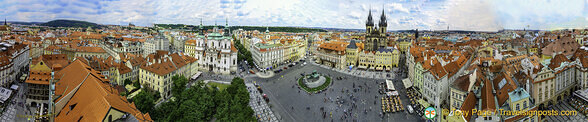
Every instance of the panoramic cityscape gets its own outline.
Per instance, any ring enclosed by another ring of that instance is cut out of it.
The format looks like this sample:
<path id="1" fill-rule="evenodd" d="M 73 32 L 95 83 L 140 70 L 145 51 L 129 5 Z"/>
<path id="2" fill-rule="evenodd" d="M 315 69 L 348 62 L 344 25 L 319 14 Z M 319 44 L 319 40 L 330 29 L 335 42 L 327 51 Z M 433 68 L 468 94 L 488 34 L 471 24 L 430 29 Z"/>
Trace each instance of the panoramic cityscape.
<path id="1" fill-rule="evenodd" d="M 35 0 L 4 0 L 0 4 L 0 54 L 0 122 L 13 122 L 128 121 L 132 122 L 205 121 L 315 122 L 320 121 L 343 122 L 407 121 L 430 122 L 475 122 L 480 121 L 515 122 L 588 121 L 588 0 L 555 1 L 551 0 L 343 0 L 207 0 L 65 0 L 57 1 Z"/>

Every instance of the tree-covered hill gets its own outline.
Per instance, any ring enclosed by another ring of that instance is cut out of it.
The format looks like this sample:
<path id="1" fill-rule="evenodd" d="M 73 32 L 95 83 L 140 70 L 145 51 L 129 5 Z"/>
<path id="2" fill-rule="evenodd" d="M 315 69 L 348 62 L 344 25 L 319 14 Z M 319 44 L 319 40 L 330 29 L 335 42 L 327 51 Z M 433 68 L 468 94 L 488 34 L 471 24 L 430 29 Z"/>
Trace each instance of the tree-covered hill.
<path id="1" fill-rule="evenodd" d="M 54 20 L 52 21 L 51 21 L 41 24 L 42 26 L 57 27 L 77 27 L 86 28 L 88 27 L 97 28 L 101 27 L 98 24 L 84 21 L 72 20 Z"/>

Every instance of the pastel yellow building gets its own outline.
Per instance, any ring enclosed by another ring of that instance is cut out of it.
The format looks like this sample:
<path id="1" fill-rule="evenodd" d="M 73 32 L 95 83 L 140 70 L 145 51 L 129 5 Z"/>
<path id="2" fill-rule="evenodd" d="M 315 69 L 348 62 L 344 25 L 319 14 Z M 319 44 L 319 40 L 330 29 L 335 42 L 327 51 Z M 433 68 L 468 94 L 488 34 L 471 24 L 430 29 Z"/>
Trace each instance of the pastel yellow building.
<path id="1" fill-rule="evenodd" d="M 361 51 L 363 52 L 359 52 L 358 59 L 358 68 L 361 69 L 368 69 L 375 70 L 375 66 L 374 65 L 375 63 L 374 58 L 375 52 L 371 51 Z"/>
<path id="2" fill-rule="evenodd" d="M 148 55 L 151 58 L 146 64 L 141 66 L 139 72 L 139 80 L 141 85 L 159 92 L 162 97 L 167 98 L 171 97 L 171 89 L 173 82 L 172 77 L 176 75 L 182 75 L 186 77 L 190 77 L 191 75 L 196 74 L 195 68 L 197 68 L 196 61 L 193 57 L 190 57 L 185 55 L 181 55 L 177 53 L 167 55 L 168 51 L 158 51 L 157 53 Z"/>
<path id="3" fill-rule="evenodd" d="M 356 40 L 351 40 L 350 44 L 347 47 L 345 52 L 346 54 L 346 60 L 347 66 L 357 66 L 358 60 L 358 56 L 360 49 L 355 41 Z"/>
<path id="4" fill-rule="evenodd" d="M 398 66 L 399 57 L 400 53 L 399 50 L 392 48 L 381 48 L 376 51 L 365 51 L 359 52 L 358 59 L 359 64 L 358 68 L 363 69 L 367 69 L 379 71 L 385 71 L 383 70 L 389 71 L 394 67 Z"/>
<path id="5" fill-rule="evenodd" d="M 196 40 L 189 39 L 191 40 L 186 40 L 185 43 L 184 48 L 184 52 L 189 55 L 193 57 L 195 57 L 196 51 Z"/>
<path id="6" fill-rule="evenodd" d="M 398 45 L 398 51 L 399 49 L 402 53 L 406 53 L 406 50 L 407 52 L 410 46 L 412 41 L 409 39 L 400 39 L 396 41 Z"/>

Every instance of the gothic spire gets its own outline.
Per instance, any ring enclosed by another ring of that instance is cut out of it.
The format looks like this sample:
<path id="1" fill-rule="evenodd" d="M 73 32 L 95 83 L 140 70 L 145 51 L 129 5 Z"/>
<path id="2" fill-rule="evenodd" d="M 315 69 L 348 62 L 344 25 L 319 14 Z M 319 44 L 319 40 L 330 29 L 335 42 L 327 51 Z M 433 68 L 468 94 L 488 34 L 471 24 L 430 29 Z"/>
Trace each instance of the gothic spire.
<path id="1" fill-rule="evenodd" d="M 385 13 L 385 9 L 382 10 L 382 16 L 381 14 L 379 25 L 382 26 L 387 26 L 387 22 Z"/>
<path id="2" fill-rule="evenodd" d="M 366 26 L 373 26 L 374 24 L 372 19 L 371 8 L 370 6 L 370 8 L 368 18 L 366 24 Z"/>

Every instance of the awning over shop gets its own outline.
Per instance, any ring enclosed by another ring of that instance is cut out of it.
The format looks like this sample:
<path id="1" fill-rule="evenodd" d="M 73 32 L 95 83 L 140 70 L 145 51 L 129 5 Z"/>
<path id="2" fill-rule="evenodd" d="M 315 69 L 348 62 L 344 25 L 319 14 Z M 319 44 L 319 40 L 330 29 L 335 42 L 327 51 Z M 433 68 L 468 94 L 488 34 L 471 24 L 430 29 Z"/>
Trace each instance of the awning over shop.
<path id="1" fill-rule="evenodd" d="M 360 69 L 366 69 L 367 67 L 368 66 L 363 66 L 361 65 L 357 67 Z"/>
<path id="2" fill-rule="evenodd" d="M 583 100 L 584 101 L 588 101 L 588 89 L 584 89 L 582 90 L 578 90 L 573 93 L 573 95 L 574 95 L 579 98 Z"/>
<path id="3" fill-rule="evenodd" d="M 403 83 L 405 88 L 409 88 L 412 87 L 413 84 L 412 83 L 408 78 L 406 78 L 402 80 Z"/>
<path id="4" fill-rule="evenodd" d="M 392 81 L 390 80 L 386 80 L 387 89 L 393 91 L 395 91 L 395 89 Z"/>
<path id="5" fill-rule="evenodd" d="M 423 108 L 426 108 L 430 106 L 430 104 L 424 100 L 423 99 L 419 99 L 418 102 L 419 104 L 423 106 Z"/>
<path id="6" fill-rule="evenodd" d="M 385 95 L 390 96 L 398 96 L 399 95 L 397 91 L 395 91 L 389 92 L 391 91 L 385 93 L 387 94 Z"/>
<path id="7" fill-rule="evenodd" d="M 383 70 L 383 67 L 377 67 L 376 70 L 381 70 L 379 71 Z"/>

